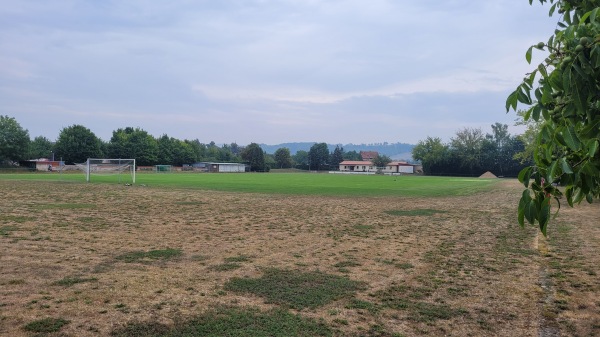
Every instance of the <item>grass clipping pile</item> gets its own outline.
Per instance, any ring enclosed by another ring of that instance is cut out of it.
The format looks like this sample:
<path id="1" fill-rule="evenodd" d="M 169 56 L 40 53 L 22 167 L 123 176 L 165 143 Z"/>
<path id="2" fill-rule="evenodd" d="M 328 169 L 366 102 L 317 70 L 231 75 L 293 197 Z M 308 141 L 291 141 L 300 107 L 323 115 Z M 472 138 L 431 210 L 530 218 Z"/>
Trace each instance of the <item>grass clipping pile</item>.
<path id="1" fill-rule="evenodd" d="M 592 335 L 598 333 L 599 322 L 598 245 L 599 232 L 593 230 L 598 212 L 597 204 L 562 211 L 552 240 L 541 242 L 534 228 L 519 229 L 515 220 L 515 207 L 520 189 L 515 182 L 503 181 L 487 194 L 431 199 L 401 198 L 352 198 L 283 196 L 115 186 L 5 181 L 0 182 L 0 334 L 10 336 L 217 336 L 225 334 L 244 336 L 419 336 L 428 335 L 479 336 L 534 336 L 541 332 L 559 330 L 569 334 Z M 583 219 L 575 224 L 567 219 Z M 556 254 L 553 247 L 563 247 Z"/>

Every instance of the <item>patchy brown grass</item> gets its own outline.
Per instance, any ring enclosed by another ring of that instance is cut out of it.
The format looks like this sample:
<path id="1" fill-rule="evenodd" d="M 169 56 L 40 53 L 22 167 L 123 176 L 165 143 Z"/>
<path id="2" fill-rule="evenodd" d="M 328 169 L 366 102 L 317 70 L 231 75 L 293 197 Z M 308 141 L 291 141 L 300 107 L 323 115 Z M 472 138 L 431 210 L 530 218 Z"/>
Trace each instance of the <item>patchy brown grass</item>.
<path id="1" fill-rule="evenodd" d="M 292 311 L 308 318 L 322 319 L 340 336 L 414 336 L 437 335 L 460 336 L 536 336 L 560 331 L 562 335 L 590 336 L 600 334 L 600 233 L 598 204 L 562 210 L 558 219 L 552 221 L 549 239 L 540 238 L 534 228 L 519 229 L 515 209 L 521 190 L 515 181 L 500 182 L 494 191 L 473 196 L 426 199 L 404 198 L 351 198 L 283 196 L 82 184 L 0 181 L 0 335 L 28 337 L 27 324 L 54 317 L 69 321 L 57 332 L 64 336 L 106 336 L 130 322 L 150 322 L 167 326 L 222 306 L 253 307 L 266 312 L 278 306 L 257 295 L 224 290 L 230 279 L 261 279 L 268 269 L 335 274 L 366 285 L 349 298 L 344 297 L 323 306 Z M 180 252 L 173 258 L 164 258 L 164 252 Z M 134 255 L 140 259 L 123 259 Z"/>

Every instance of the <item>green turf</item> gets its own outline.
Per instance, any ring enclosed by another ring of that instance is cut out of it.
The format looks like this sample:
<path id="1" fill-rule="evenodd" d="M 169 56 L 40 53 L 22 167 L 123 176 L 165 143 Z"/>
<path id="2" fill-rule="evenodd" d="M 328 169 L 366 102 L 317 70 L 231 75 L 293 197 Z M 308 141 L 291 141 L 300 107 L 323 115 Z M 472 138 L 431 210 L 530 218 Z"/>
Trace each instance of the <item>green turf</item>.
<path id="1" fill-rule="evenodd" d="M 275 309 L 265 312 L 250 308 L 222 308 L 207 311 L 201 315 L 187 320 L 180 320 L 173 326 L 168 326 L 155 321 L 143 322 L 130 322 L 126 325 L 112 331 L 111 336 L 120 337 L 135 337 L 139 336 L 156 337 L 219 337 L 223 336 L 234 337 L 294 337 L 333 336 L 332 329 L 327 326 L 324 321 L 303 317 L 285 310 Z"/>
<path id="2" fill-rule="evenodd" d="M 358 197 L 373 196 L 396 196 L 421 197 L 467 195 L 489 189 L 499 180 L 447 177 L 358 175 L 299 173 L 226 173 L 222 174 L 192 173 L 157 174 L 149 173 L 139 173 L 136 179 L 136 188 L 150 187 L 192 188 L 210 190 L 275 194 L 337 196 L 354 196 Z M 85 183 L 83 174 L 72 173 L 66 174 L 0 174 L 0 180 L 30 180 L 76 182 Z M 100 183 L 119 183 L 123 184 L 128 181 L 128 176 L 119 178 L 115 176 L 98 176 L 93 178 L 93 182 Z"/>

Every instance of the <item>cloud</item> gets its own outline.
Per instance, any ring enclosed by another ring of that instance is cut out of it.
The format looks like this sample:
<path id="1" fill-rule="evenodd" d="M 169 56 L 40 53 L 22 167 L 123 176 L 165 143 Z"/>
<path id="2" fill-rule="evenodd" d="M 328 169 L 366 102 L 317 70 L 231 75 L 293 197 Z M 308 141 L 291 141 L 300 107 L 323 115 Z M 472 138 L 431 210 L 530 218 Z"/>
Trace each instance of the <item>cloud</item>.
<path id="1" fill-rule="evenodd" d="M 214 1 L 175 0 L 167 2 L 151 2 L 139 0 L 94 2 L 76 0 L 52 4 L 34 1 L 7 2 L 0 10 L 0 114 L 12 115 L 33 134 L 55 138 L 62 127 L 77 123 L 86 125 L 106 140 L 117 127 L 138 126 L 157 136 L 165 133 L 178 138 L 198 138 L 202 141 L 275 143 L 296 140 L 341 142 L 416 141 L 428 135 L 446 137 L 462 126 L 489 125 L 496 121 L 511 122 L 503 110 L 504 98 L 531 68 L 524 60 L 524 52 L 530 45 L 546 38 L 555 27 L 542 6 L 530 6 L 522 0 L 468 2 L 464 0 L 434 1 L 349 0 L 313 1 L 296 0 Z M 534 55 L 537 61 L 544 56 L 541 52 Z"/>

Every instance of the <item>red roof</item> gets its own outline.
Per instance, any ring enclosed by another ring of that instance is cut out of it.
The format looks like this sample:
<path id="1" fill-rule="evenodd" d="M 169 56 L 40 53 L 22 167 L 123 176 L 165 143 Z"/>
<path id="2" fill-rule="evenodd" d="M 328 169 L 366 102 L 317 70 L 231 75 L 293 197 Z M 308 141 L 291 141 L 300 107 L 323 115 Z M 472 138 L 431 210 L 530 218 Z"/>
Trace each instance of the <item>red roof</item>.
<path id="1" fill-rule="evenodd" d="M 372 163 L 369 161 L 344 161 L 339 164 L 341 165 L 359 165 L 372 166 Z"/>
<path id="2" fill-rule="evenodd" d="M 372 159 L 378 156 L 378 152 L 376 151 L 360 151 L 360 154 L 363 160 L 364 161 Z"/>
<path id="3" fill-rule="evenodd" d="M 339 164 L 340 165 L 347 165 L 353 166 L 351 165 L 358 166 L 356 165 L 363 166 L 371 166 L 373 165 L 371 161 L 344 161 Z M 387 166 L 414 166 L 406 162 L 393 161 L 386 165 Z"/>

